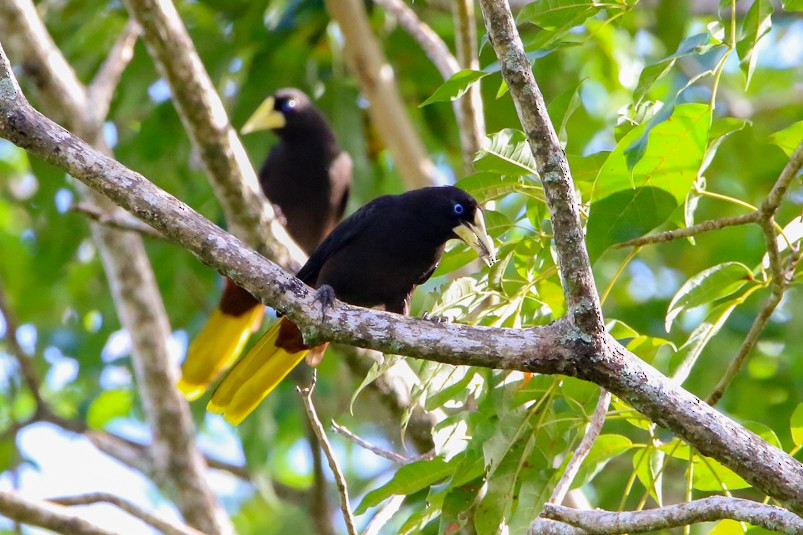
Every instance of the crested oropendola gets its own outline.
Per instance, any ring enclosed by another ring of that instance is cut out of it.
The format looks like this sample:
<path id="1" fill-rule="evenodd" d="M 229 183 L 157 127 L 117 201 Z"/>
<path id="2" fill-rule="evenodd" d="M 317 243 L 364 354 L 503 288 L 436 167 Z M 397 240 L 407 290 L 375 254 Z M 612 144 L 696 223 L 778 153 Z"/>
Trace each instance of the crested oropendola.
<path id="1" fill-rule="evenodd" d="M 405 315 L 409 313 L 409 302 L 415 288 L 430 278 L 441 259 L 446 241 L 457 237 L 469 244 L 490 265 L 495 259 L 494 241 L 487 235 L 483 213 L 476 200 L 467 193 L 452 186 L 423 188 L 398 195 L 386 195 L 371 201 L 337 226 L 312 254 L 296 277 L 313 288 L 330 287 L 338 299 L 353 305 L 380 309 Z M 300 331 L 291 320 L 283 316 L 228 373 L 215 391 L 207 407 L 210 412 L 221 413 L 231 424 L 238 425 L 290 371 L 310 352 L 318 360 L 327 346 L 307 347 Z"/>
<path id="2" fill-rule="evenodd" d="M 345 210 L 352 179 L 352 162 L 348 154 L 341 149 L 329 124 L 304 93 L 296 88 L 280 89 L 261 104 L 242 129 L 243 134 L 270 128 L 280 140 L 272 149 L 258 174 L 262 190 L 283 218 L 289 233 L 307 254 L 311 253 L 340 220 Z M 202 395 L 214 379 L 237 359 L 252 332 L 259 328 L 265 308 L 248 292 L 227 279 L 221 301 L 191 345 L 182 367 L 182 378 L 177 386 L 189 400 L 195 399 Z"/>

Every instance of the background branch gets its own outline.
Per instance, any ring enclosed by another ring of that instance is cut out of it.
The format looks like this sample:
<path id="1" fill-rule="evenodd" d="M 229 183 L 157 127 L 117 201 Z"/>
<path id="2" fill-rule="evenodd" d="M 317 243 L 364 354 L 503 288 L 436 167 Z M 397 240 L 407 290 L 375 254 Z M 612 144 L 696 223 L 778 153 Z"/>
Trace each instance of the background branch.
<path id="1" fill-rule="evenodd" d="M 82 495 L 47 499 L 49 502 L 64 506 L 78 506 L 105 503 L 111 504 L 131 515 L 139 519 L 163 533 L 167 535 L 203 535 L 203 533 L 188 526 L 181 526 L 163 519 L 144 510 L 135 504 L 118 496 L 109 493 L 101 492 L 97 492 Z"/>
<path id="2" fill-rule="evenodd" d="M 222 102 L 216 91 L 172 2 L 155 0 L 126 0 L 124 4 L 143 29 L 142 37 L 157 68 L 171 88 L 172 99 L 184 127 L 198 151 L 207 171 L 207 176 L 224 211 L 229 230 L 276 262 L 293 271 L 297 270 L 306 258 L 276 217 L 272 207 L 263 195 L 256 175 L 243 146 L 231 125 Z"/>
<path id="3" fill-rule="evenodd" d="M 106 530 L 70 513 L 63 507 L 44 502 L 26 499 L 17 492 L 0 490 L 0 513 L 14 521 L 51 530 L 57 533 L 68 535 L 120 535 L 115 532 Z"/>
<path id="4" fill-rule="evenodd" d="M 369 23 L 362 0 L 326 0 L 325 4 L 333 20 L 337 22 L 343 35 L 347 62 L 360 87 L 361 91 L 370 103 L 369 111 L 374 125 L 391 153 L 401 176 L 409 189 L 433 185 L 437 170 L 427 155 L 422 142 L 410 120 L 396 84 L 394 72 L 384 55 Z"/>
<path id="5" fill-rule="evenodd" d="M 313 392 L 317 377 L 316 371 L 313 369 L 312 382 L 308 387 L 302 387 L 298 386 L 297 390 L 301 396 L 308 418 L 311 428 L 318 440 L 320 447 L 323 451 L 334 476 L 339 492 L 341 503 L 341 508 L 348 533 L 351 535 L 358 535 L 350 505 L 347 484 L 344 476 L 340 468 L 329 441 L 326 435 L 325 430 L 318 417 L 311 397 Z"/>

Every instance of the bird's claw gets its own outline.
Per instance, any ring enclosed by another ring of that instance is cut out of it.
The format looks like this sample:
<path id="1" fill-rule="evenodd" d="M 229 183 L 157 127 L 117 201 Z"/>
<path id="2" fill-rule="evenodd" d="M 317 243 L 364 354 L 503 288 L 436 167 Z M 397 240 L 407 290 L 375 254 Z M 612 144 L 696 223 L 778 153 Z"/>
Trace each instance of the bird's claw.
<path id="1" fill-rule="evenodd" d="M 424 312 L 422 316 L 423 320 L 431 322 L 437 325 L 451 323 L 451 318 L 447 316 L 431 315 L 427 312 Z"/>
<path id="2" fill-rule="evenodd" d="M 324 284 L 317 289 L 315 295 L 314 301 L 321 303 L 321 306 L 323 318 L 325 320 L 327 309 L 333 308 L 336 296 L 334 290 L 331 286 Z"/>

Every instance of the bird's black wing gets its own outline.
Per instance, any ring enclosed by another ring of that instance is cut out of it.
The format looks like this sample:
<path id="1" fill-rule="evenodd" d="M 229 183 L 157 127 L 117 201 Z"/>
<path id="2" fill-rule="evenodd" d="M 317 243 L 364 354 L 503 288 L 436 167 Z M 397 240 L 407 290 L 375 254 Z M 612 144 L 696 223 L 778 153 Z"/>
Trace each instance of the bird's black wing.
<path id="1" fill-rule="evenodd" d="M 310 286 L 314 286 L 320 271 L 326 261 L 374 223 L 376 217 L 381 217 L 384 209 L 394 201 L 388 195 L 375 199 L 341 222 L 324 240 L 313 252 L 305 264 L 295 276 Z"/>

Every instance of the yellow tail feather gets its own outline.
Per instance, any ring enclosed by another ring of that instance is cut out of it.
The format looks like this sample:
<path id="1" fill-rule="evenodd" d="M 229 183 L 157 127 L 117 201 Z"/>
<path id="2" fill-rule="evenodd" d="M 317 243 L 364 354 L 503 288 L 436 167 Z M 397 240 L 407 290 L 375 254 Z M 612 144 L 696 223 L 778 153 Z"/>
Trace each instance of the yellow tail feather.
<path id="1" fill-rule="evenodd" d="M 233 425 L 240 424 L 278 384 L 304 357 L 310 351 L 306 349 L 293 354 L 274 345 L 278 337 L 281 321 L 275 324 L 233 368 L 216 389 L 207 407 L 208 412 L 222 413 L 227 421 Z"/>
<path id="2" fill-rule="evenodd" d="M 182 366 L 182 376 L 177 386 L 188 400 L 194 400 L 201 396 L 218 375 L 233 364 L 242 351 L 250 335 L 261 323 L 265 307 L 259 305 L 238 316 L 229 315 L 216 308 L 201 331 L 190 345 L 187 356 Z"/>

